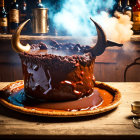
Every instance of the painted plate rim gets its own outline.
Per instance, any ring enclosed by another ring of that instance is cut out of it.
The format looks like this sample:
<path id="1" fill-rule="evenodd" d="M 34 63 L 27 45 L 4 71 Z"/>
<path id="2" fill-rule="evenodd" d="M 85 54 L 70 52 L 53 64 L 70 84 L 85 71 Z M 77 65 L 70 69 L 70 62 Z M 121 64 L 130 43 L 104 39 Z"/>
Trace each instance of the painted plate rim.
<path id="1" fill-rule="evenodd" d="M 42 111 L 30 109 L 14 105 L 10 103 L 4 99 L 0 97 L 0 103 L 4 106 L 10 109 L 21 113 L 33 115 L 39 116 L 54 117 L 76 117 L 85 116 L 94 115 L 106 112 L 111 110 L 115 108 L 120 104 L 121 98 L 121 94 L 119 90 L 115 88 L 110 86 L 111 85 L 106 84 L 103 82 L 96 81 L 95 83 L 95 87 L 97 87 L 108 91 L 112 94 L 113 94 L 114 99 L 111 104 L 106 105 L 108 106 L 103 107 L 99 107 L 93 110 L 88 110 L 84 111 L 86 110 L 80 111 L 70 111 L 72 112 L 68 111 L 54 110 L 53 111 L 48 109 L 47 111 Z M 10 85 L 15 83 L 16 82 L 23 82 L 23 80 L 18 80 L 20 81 L 16 81 L 9 84 L 5 87 L 1 90 L 3 90 L 7 89 Z"/>

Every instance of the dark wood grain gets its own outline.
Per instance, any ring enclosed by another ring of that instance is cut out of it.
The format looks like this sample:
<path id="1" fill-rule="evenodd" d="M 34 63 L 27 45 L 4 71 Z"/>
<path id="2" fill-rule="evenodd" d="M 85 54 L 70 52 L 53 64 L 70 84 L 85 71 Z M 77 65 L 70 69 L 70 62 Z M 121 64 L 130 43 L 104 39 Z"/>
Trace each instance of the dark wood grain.
<path id="1" fill-rule="evenodd" d="M 128 65 L 134 61 L 134 59 L 140 56 L 140 43 L 136 42 L 134 42 L 130 44 L 132 45 L 129 51 L 125 51 L 121 48 L 115 47 L 108 47 L 103 54 L 97 57 L 96 58 L 95 68 L 94 71 L 96 79 L 96 80 L 100 81 L 104 81 L 109 82 L 109 81 L 116 82 L 121 82 L 125 79 L 123 79 L 124 75 L 124 71 L 127 65 Z M 18 55 L 12 50 L 11 46 L 10 35 L 6 35 L 10 37 L 8 38 L 7 36 L 5 40 L 4 38 L 0 38 L 0 81 L 13 81 L 21 79 L 23 79 L 22 72 L 21 63 Z M 127 74 L 127 81 L 140 81 L 140 66 L 135 66 L 129 70 Z M 39 40 L 26 40 L 26 42 L 35 43 L 41 41 Z M 70 39 L 70 37 L 67 37 L 67 39 Z M 23 42 L 25 43 L 24 39 Z M 35 38 L 34 35 L 33 38 Z M 2 35 L 0 36 L 1 37 L 2 37 Z"/>

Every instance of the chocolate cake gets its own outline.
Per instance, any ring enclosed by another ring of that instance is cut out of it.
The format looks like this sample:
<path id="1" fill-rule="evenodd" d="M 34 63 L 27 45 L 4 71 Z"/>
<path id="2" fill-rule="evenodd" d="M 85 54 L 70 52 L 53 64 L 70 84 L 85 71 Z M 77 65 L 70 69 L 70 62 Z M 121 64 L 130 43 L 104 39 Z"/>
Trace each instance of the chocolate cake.
<path id="1" fill-rule="evenodd" d="M 94 93 L 94 86 L 95 80 L 93 71 L 95 58 L 94 58 L 89 54 L 91 53 L 84 54 L 83 52 L 87 49 L 89 49 L 89 46 L 81 46 L 80 44 L 66 43 L 59 43 L 55 41 L 50 40 L 50 41 L 47 45 L 43 43 L 35 44 L 31 45 L 31 50 L 27 53 L 23 52 L 19 53 L 22 63 L 23 72 L 24 78 L 24 89 L 26 93 L 27 96 L 41 101 L 67 101 L 76 100 L 90 95 Z"/>
<path id="2" fill-rule="evenodd" d="M 6 97 L 5 99 L 12 104 L 17 105 L 20 103 L 20 106 L 27 107 L 32 108 L 33 103 L 35 107 L 40 108 L 61 110 L 65 110 L 73 112 L 74 111 L 88 110 L 92 110 L 95 108 L 102 106 L 105 100 L 98 91 L 94 88 L 95 82 L 94 72 L 93 71 L 94 67 L 95 57 L 100 55 L 104 52 L 106 47 L 111 46 L 123 46 L 120 44 L 107 40 L 105 34 L 103 30 L 98 23 L 91 19 L 95 25 L 97 30 L 97 40 L 96 44 L 91 47 L 86 45 L 87 46 L 81 46 L 80 44 L 68 43 L 62 43 L 50 40 L 47 44 L 42 43 L 30 45 L 28 43 L 24 45 L 20 43 L 20 34 L 22 30 L 25 25 L 30 19 L 24 22 L 18 27 L 16 31 L 12 36 L 11 42 L 13 50 L 17 52 L 21 58 L 24 80 L 24 87 L 21 91 L 10 93 L 12 92 L 5 92 Z M 60 41 L 64 41 L 63 37 L 55 37 Z M 106 96 L 104 92 L 102 94 Z"/>

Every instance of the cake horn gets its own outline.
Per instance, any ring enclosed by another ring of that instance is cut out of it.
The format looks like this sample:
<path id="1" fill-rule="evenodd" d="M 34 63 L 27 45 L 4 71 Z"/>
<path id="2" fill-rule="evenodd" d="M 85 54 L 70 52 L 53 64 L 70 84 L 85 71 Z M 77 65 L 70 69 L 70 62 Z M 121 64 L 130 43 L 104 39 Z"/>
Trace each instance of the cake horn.
<path id="1" fill-rule="evenodd" d="M 30 19 L 27 20 L 20 25 L 12 36 L 12 38 L 11 42 L 13 50 L 17 52 L 17 53 L 22 52 L 28 52 L 30 49 L 31 48 L 29 44 L 28 44 L 25 46 L 20 43 L 20 35 L 21 31 L 25 25 Z"/>
<path id="2" fill-rule="evenodd" d="M 93 57 L 101 55 L 105 50 L 106 47 L 111 46 L 119 46 L 120 47 L 124 44 L 115 43 L 117 42 L 110 41 L 106 39 L 106 35 L 101 26 L 97 23 L 91 18 L 90 18 L 93 23 L 95 24 L 97 32 L 97 37 L 98 35 L 97 40 L 97 41 L 96 45 L 88 50 L 85 50 L 85 53 L 90 52 L 91 53 Z"/>

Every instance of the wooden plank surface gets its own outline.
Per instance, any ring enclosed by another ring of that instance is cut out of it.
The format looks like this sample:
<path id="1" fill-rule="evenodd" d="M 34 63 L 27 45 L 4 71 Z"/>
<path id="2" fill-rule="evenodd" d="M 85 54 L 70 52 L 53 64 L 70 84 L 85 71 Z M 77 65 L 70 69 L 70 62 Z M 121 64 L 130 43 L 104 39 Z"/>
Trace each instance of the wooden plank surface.
<path id="1" fill-rule="evenodd" d="M 108 84 L 118 89 L 119 89 L 122 94 L 122 100 L 120 105 L 118 108 L 108 112 L 101 114 L 93 116 L 84 117 L 70 118 L 58 118 L 40 117 L 27 115 L 16 112 L 8 109 L 0 105 L 0 137 L 8 137 L 9 135 L 9 138 L 13 137 L 15 138 L 21 136 L 24 138 L 27 136 L 29 136 L 33 138 L 37 137 L 40 138 L 60 138 L 58 137 L 65 138 L 70 138 L 73 136 L 84 138 L 85 137 L 96 138 L 98 139 L 99 137 L 103 139 L 107 137 L 111 138 L 116 137 L 120 138 L 122 136 L 123 139 L 126 135 L 129 138 L 133 137 L 134 138 L 140 138 L 140 129 L 135 128 L 133 125 L 132 121 L 133 115 L 131 112 L 131 103 L 136 100 L 140 100 L 140 82 L 125 82 L 127 83 L 119 82 L 105 82 Z M 1 81 L 0 85 L 0 89 L 9 83 L 2 83 Z"/>
<path id="2" fill-rule="evenodd" d="M 131 42 L 130 49 L 129 51 L 124 51 L 124 49 L 117 47 L 110 47 L 106 48 L 105 52 L 101 55 L 96 57 L 94 72 L 96 80 L 110 82 L 123 82 L 124 80 L 124 74 L 125 68 L 137 58 L 140 56 L 140 47 L 139 42 Z M 11 46 L 11 42 L 12 41 L 8 40 L 1 39 L 2 36 L 7 36 L 5 35 L 0 35 L 0 76 L 0 81 L 2 82 L 13 81 L 21 79 L 23 79 L 22 72 L 21 63 L 19 57 L 16 52 L 13 51 Z M 140 82 L 140 76 L 136 74 L 139 73 L 139 66 L 140 65 L 132 67 L 129 71 L 128 69 L 127 77 L 127 81 L 136 82 Z M 31 41 L 27 40 L 27 42 L 31 44 L 36 42 L 35 40 Z M 45 40 L 41 40 L 42 42 L 46 42 Z M 26 42 L 24 39 L 22 42 Z M 69 37 L 65 37 L 68 39 L 68 38 L 71 39 Z M 39 42 L 40 42 L 40 40 L 36 41 Z M 35 38 L 35 36 L 32 37 Z M 54 36 L 49 36 L 52 37 Z M 127 45 L 126 48 L 127 50 Z"/>

